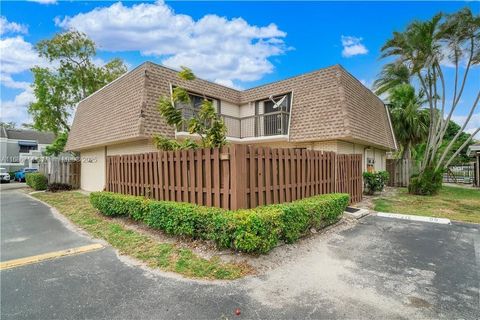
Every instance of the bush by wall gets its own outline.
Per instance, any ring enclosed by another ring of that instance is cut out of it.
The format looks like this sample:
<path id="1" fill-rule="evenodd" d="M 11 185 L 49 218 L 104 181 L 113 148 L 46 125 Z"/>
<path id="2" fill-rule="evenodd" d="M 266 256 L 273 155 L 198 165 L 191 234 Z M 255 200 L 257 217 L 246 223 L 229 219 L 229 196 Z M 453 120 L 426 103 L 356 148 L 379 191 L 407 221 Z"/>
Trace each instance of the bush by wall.
<path id="1" fill-rule="evenodd" d="M 26 179 L 26 184 L 35 190 L 46 190 L 48 181 L 46 176 L 41 173 L 27 173 L 26 176 L 25 181 Z"/>
<path id="2" fill-rule="evenodd" d="M 52 182 L 54 183 L 49 183 L 47 186 L 47 191 L 52 192 L 67 191 L 72 190 L 72 186 L 70 184 L 64 183 Z"/>
<path id="3" fill-rule="evenodd" d="M 215 241 L 219 247 L 226 247 L 245 252 L 254 253 L 267 253 L 277 245 L 280 240 L 289 243 L 294 242 L 312 227 L 320 228 L 337 221 L 350 201 L 348 194 L 330 194 L 317 196 L 287 203 L 233 211 L 210 207 L 199 206 L 194 204 L 165 201 L 156 201 L 134 196 L 125 195 L 108 192 L 97 192 L 90 195 L 91 204 L 106 216 L 128 216 L 136 220 L 141 221 L 153 228 L 162 230 L 170 234 Z"/>
<path id="4" fill-rule="evenodd" d="M 380 171 L 372 173 L 368 172 L 363 172 L 363 176 L 365 185 L 365 193 L 371 195 L 378 191 L 382 191 L 389 179 L 389 173 L 386 171 Z"/>

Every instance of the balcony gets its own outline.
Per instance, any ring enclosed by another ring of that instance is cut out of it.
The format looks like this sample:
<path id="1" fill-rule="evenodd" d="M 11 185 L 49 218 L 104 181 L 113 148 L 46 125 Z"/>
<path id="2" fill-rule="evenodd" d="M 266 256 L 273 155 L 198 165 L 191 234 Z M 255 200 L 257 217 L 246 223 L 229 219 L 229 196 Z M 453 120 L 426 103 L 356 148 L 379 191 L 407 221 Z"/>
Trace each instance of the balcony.
<path id="1" fill-rule="evenodd" d="M 224 121 L 227 128 L 227 137 L 241 139 L 248 138 L 265 137 L 287 135 L 289 127 L 289 112 L 285 111 L 275 111 L 270 113 L 241 117 L 235 117 L 223 114 L 219 115 Z M 178 108 L 182 111 L 182 115 L 184 119 L 188 119 L 194 116 L 199 111 L 189 107 Z M 181 130 L 181 131 L 188 132 L 188 124 L 183 124 Z"/>

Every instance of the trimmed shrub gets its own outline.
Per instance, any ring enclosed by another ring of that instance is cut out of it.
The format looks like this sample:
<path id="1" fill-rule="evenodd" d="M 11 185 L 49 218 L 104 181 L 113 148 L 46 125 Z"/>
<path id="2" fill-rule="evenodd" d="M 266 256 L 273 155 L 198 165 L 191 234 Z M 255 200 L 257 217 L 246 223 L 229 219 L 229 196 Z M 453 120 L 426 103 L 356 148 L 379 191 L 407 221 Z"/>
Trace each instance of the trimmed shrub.
<path id="1" fill-rule="evenodd" d="M 419 195 L 436 195 L 440 190 L 442 186 L 443 174 L 442 170 L 437 170 L 436 172 L 434 168 L 426 168 L 423 173 L 419 174 L 412 175 L 408 189 L 409 193 Z"/>
<path id="2" fill-rule="evenodd" d="M 25 181 L 26 179 L 26 184 L 35 190 L 46 190 L 47 188 L 48 181 L 46 176 L 41 173 L 27 173 L 26 176 Z"/>
<path id="3" fill-rule="evenodd" d="M 152 228 L 162 230 L 170 234 L 214 241 L 220 247 L 225 247 L 249 253 L 267 253 L 277 245 L 280 240 L 289 243 L 294 242 L 312 227 L 321 228 L 338 220 L 348 203 L 350 197 L 346 194 L 335 194 L 321 195 L 279 205 L 273 205 L 233 211 L 210 207 L 199 206 L 194 204 L 165 201 L 154 201 L 139 197 L 106 192 L 95 192 L 90 194 L 90 199 L 93 206 L 106 216 L 128 216 L 136 220 L 140 220 Z"/>
<path id="4" fill-rule="evenodd" d="M 107 216 L 128 216 L 137 221 L 143 220 L 147 213 L 149 200 L 142 197 L 128 195 L 124 195 L 111 192 L 92 192 L 90 195 L 90 203 L 103 214 Z"/>
<path id="5" fill-rule="evenodd" d="M 46 190 L 50 192 L 68 191 L 72 190 L 72 186 L 69 184 L 63 183 L 59 183 L 55 182 L 53 183 L 49 183 Z"/>
<path id="6" fill-rule="evenodd" d="M 343 213 L 349 202 L 349 194 L 325 194 L 311 197 L 284 204 L 277 205 L 283 211 L 281 216 L 283 224 L 283 228 L 281 236 L 282 240 L 288 243 L 293 243 L 311 228 L 319 229 L 336 222 Z"/>
<path id="7" fill-rule="evenodd" d="M 386 183 L 389 179 L 389 173 L 386 171 L 380 171 L 373 173 L 367 172 L 363 172 L 363 177 L 365 185 L 365 193 L 369 195 L 373 195 L 374 193 L 378 191 L 382 191 L 386 184 Z"/>
<path id="8" fill-rule="evenodd" d="M 259 207 L 259 208 L 239 210 L 233 213 L 231 220 L 234 226 L 232 248 L 241 251 L 251 253 L 266 253 L 273 249 L 278 243 L 282 230 L 283 224 L 281 218 L 281 210 L 272 206 Z"/>

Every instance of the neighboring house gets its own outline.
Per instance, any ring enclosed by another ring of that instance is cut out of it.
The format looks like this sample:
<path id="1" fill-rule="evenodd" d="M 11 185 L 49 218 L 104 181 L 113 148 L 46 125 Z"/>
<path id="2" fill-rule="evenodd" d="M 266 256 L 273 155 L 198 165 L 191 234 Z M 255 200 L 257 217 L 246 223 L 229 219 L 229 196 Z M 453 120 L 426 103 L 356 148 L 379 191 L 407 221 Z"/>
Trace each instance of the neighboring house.
<path id="1" fill-rule="evenodd" d="M 474 186 L 479 187 L 480 187 L 480 142 L 476 142 L 478 143 L 473 144 L 468 147 L 467 154 L 468 156 L 473 158 L 474 160 Z"/>
<path id="2" fill-rule="evenodd" d="M 32 130 L 16 129 L 11 129 L 0 126 L 0 166 L 8 171 L 15 171 L 25 167 L 38 168 L 37 158 L 41 156 L 46 147 L 54 141 L 55 137 L 53 133 L 47 132 L 41 132 Z"/>
<path id="3" fill-rule="evenodd" d="M 186 130 L 175 131 L 173 127 L 168 125 L 158 112 L 157 105 L 160 96 L 169 94 L 173 86 L 182 86 L 190 92 L 192 103 L 188 106 L 178 106 L 186 117 L 197 111 L 204 96 L 213 101 L 217 111 L 224 118 L 228 131 L 229 143 L 257 144 L 275 147 L 288 147 L 362 154 L 364 170 L 385 170 L 386 152 L 396 149 L 396 144 L 387 110 L 383 102 L 344 69 L 338 65 L 268 84 L 241 91 L 203 80 L 183 81 L 178 77 L 176 71 L 150 62 L 146 62 L 83 100 L 78 105 L 66 148 L 71 151 L 80 151 L 82 159 L 81 188 L 90 191 L 103 189 L 105 184 L 105 159 L 110 155 L 141 153 L 155 151 L 150 137 L 157 134 L 180 139 L 190 136 Z"/>

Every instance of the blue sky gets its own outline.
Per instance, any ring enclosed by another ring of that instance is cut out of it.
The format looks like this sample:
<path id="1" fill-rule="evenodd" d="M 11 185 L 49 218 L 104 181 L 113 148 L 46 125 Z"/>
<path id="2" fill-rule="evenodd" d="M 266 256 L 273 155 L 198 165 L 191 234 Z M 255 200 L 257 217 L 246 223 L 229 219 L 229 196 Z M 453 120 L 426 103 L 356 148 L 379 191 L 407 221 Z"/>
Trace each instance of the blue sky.
<path id="1" fill-rule="evenodd" d="M 24 2 L 1 2 L 2 27 L 2 63 L 1 78 L 2 121 L 15 121 L 19 123 L 28 121 L 26 107 L 33 97 L 28 85 L 32 78 L 28 69 L 33 65 L 46 63 L 35 57 L 32 47 L 39 40 L 51 37 L 57 32 L 70 28 L 75 28 L 84 31 L 99 44 L 98 64 L 117 56 L 124 59 L 130 68 L 148 60 L 174 67 L 185 65 L 192 67 L 199 76 L 220 83 L 241 88 L 248 88 L 335 64 L 341 64 L 369 88 L 385 62 L 379 59 L 380 48 L 393 32 L 403 30 L 408 23 L 415 19 L 426 20 L 439 11 L 450 13 L 468 5 L 478 14 L 480 10 L 479 2 L 247 2 L 122 2 L 56 2 L 52 0 L 41 0 L 48 3 Z M 480 69 L 474 68 L 455 118 L 460 121 L 467 111 L 480 87 Z M 468 130 L 480 126 L 480 114 L 478 111 Z M 452 68 L 446 79 L 452 80 Z"/>

